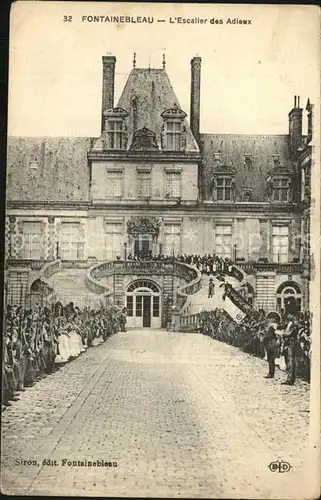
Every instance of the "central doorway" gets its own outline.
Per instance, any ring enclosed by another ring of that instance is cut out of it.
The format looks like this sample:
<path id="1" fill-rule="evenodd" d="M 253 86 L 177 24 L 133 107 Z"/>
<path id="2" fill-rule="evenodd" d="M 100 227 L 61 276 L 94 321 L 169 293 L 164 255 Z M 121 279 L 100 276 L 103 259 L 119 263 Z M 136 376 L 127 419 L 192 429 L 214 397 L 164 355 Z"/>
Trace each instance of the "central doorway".
<path id="1" fill-rule="evenodd" d="M 134 244 L 134 255 L 145 257 L 149 255 L 152 250 L 153 245 L 152 244 L 152 235 L 150 234 L 144 234 L 140 233 L 135 235 Z"/>
<path id="2" fill-rule="evenodd" d="M 149 295 L 144 295 L 146 296 L 142 296 L 143 302 L 143 312 L 142 310 L 143 316 L 143 327 L 151 327 L 151 296 Z"/>
<path id="3" fill-rule="evenodd" d="M 127 322 L 127 327 L 160 328 L 161 324 L 160 303 L 160 288 L 153 282 L 146 279 L 139 279 L 130 284 L 127 289 L 126 294 Z"/>

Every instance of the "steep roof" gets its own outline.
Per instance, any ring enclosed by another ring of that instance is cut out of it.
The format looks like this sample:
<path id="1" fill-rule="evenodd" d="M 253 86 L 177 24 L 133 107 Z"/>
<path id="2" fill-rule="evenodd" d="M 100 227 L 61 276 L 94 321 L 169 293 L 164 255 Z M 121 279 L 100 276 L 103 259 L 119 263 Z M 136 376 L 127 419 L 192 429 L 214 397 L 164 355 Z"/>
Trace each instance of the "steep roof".
<path id="1" fill-rule="evenodd" d="M 163 119 L 161 113 L 176 106 L 181 109 L 180 105 L 165 69 L 139 68 L 135 68 L 131 70 L 116 107 L 125 109 L 129 114 L 126 120 L 128 131 L 128 142 L 130 146 L 134 129 L 134 102 L 136 102 L 136 130 L 146 127 L 155 133 L 160 148 L 161 140 L 161 134 L 163 123 Z M 185 118 L 184 123 L 186 130 L 186 151 L 199 151 L 198 146 L 193 136 L 188 123 Z M 100 142 L 98 141 L 94 148 L 100 147 Z"/>
<path id="2" fill-rule="evenodd" d="M 236 170 L 235 182 L 236 196 L 236 200 L 242 200 L 242 189 L 252 189 L 252 201 L 266 201 L 266 184 L 265 179 L 268 173 L 274 166 L 274 154 L 279 156 L 280 166 L 293 170 L 293 166 L 289 156 L 289 144 L 287 135 L 245 135 L 223 134 L 201 134 L 203 157 L 203 183 L 205 191 L 205 198 L 209 199 L 211 196 L 210 189 L 211 171 L 218 163 L 222 165 L 231 166 Z M 220 153 L 220 159 L 215 162 L 215 153 Z M 245 156 L 247 154 L 250 161 L 246 161 Z"/>
<path id="3" fill-rule="evenodd" d="M 87 153 L 90 148 L 90 138 L 59 137 L 8 137 L 7 166 L 7 200 L 57 201 L 89 201 L 89 169 L 87 159 Z"/>

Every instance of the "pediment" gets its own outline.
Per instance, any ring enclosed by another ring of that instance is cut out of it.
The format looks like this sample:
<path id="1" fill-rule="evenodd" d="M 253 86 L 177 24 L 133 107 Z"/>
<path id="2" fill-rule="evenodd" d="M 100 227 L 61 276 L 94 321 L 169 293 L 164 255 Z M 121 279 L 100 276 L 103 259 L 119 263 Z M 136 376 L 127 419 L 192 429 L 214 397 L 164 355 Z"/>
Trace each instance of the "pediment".
<path id="1" fill-rule="evenodd" d="M 127 117 L 128 116 L 128 112 L 124 109 L 120 107 L 116 107 L 116 108 L 105 110 L 103 113 L 104 116 L 108 118 L 121 118 L 123 119 Z"/>
<path id="2" fill-rule="evenodd" d="M 146 127 L 141 128 L 143 129 L 138 130 L 134 133 L 131 145 L 129 150 L 157 150 L 159 149 L 156 138 L 156 134 L 151 130 Z"/>

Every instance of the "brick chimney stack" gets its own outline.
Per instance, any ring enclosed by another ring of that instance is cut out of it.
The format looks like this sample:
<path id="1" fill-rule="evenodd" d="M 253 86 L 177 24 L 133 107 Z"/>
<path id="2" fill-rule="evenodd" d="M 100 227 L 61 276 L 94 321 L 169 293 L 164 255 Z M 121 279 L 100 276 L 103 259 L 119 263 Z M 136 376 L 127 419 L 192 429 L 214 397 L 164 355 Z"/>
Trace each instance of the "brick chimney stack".
<path id="1" fill-rule="evenodd" d="M 104 117 L 103 112 L 108 109 L 112 109 L 114 106 L 114 90 L 115 76 L 115 72 L 116 56 L 102 56 L 103 68 L 103 75 L 102 98 L 102 102 L 101 125 L 101 132 L 104 128 Z"/>
<path id="2" fill-rule="evenodd" d="M 294 96 L 294 105 L 293 109 L 289 113 L 289 142 L 290 152 L 291 158 L 295 158 L 297 154 L 297 150 L 302 146 L 302 114 L 303 110 L 300 106 L 300 96 Z"/>
<path id="3" fill-rule="evenodd" d="M 190 116 L 190 126 L 193 134 L 197 142 L 199 142 L 200 126 L 200 92 L 201 70 L 201 57 L 194 57 L 191 61 L 191 93 Z"/>

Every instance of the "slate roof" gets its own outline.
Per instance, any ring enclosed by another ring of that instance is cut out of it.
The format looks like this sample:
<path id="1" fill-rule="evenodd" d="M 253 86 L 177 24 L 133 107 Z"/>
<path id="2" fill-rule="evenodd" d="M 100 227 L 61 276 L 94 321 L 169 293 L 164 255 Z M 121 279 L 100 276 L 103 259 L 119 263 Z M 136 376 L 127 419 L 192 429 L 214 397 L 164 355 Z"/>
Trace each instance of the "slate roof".
<path id="1" fill-rule="evenodd" d="M 293 166 L 289 156 L 289 144 L 287 135 L 246 135 L 224 134 L 201 134 L 203 157 L 203 184 L 205 192 L 204 194 L 206 199 L 211 199 L 210 189 L 211 171 L 217 164 L 235 167 L 236 172 L 235 181 L 236 197 L 236 201 L 242 200 L 242 193 L 243 189 L 252 189 L 252 201 L 266 201 L 267 189 L 265 180 L 269 171 L 275 166 L 273 158 L 273 155 L 279 155 L 280 166 L 293 170 Z M 215 153 L 220 153 L 220 160 L 215 162 Z M 245 155 L 249 155 L 251 162 L 245 162 Z"/>
<path id="2" fill-rule="evenodd" d="M 55 137 L 8 137 L 7 164 L 7 200 L 57 201 L 89 201 L 89 169 L 87 159 L 87 153 L 90 148 L 91 138 Z"/>
<path id="3" fill-rule="evenodd" d="M 128 145 L 130 145 L 132 140 L 134 125 L 134 115 L 133 100 L 136 100 L 137 110 L 137 115 L 136 130 L 146 127 L 154 132 L 160 149 L 161 149 L 161 132 L 163 123 L 163 119 L 160 114 L 168 109 L 172 108 L 176 105 L 180 110 L 181 107 L 175 93 L 165 69 L 136 68 L 131 70 L 122 93 L 116 106 L 125 109 L 129 114 L 126 120 L 128 131 Z M 186 130 L 186 151 L 199 151 L 198 146 L 193 136 L 188 123 L 185 118 L 184 123 Z M 94 149 L 101 148 L 101 143 L 99 140 L 95 145 Z"/>

